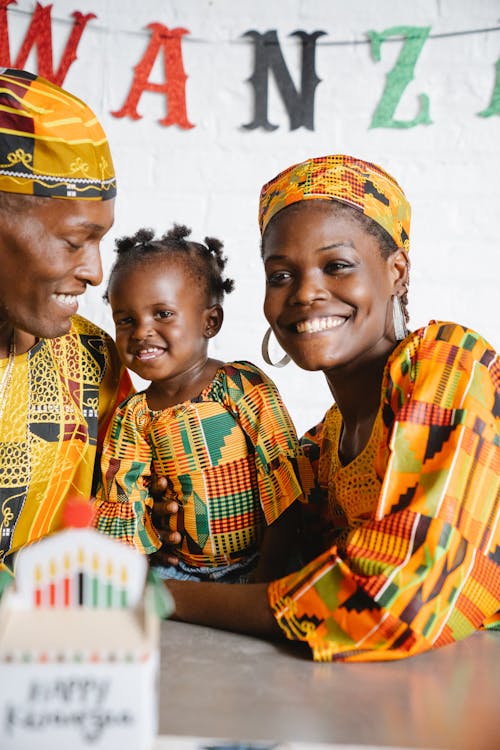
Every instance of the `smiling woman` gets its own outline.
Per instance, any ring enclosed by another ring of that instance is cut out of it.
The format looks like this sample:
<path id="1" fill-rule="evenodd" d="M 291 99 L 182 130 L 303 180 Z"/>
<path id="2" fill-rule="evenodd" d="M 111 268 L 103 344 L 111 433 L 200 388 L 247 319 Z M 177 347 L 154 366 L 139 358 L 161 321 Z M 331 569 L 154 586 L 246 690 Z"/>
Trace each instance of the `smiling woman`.
<path id="1" fill-rule="evenodd" d="M 169 582 L 180 619 L 272 637 L 280 630 L 287 638 L 308 643 L 315 660 L 395 660 L 457 641 L 478 629 L 497 626 L 500 619 L 499 432 L 500 367 L 497 355 L 480 335 L 460 324 L 432 321 L 427 327 L 409 333 L 406 329 L 410 208 L 398 183 L 379 166 L 342 154 L 312 159 L 285 170 L 261 189 L 260 222 L 266 279 L 265 315 L 284 350 L 302 369 L 323 371 L 335 401 L 321 424 L 309 432 L 302 441 L 315 468 L 317 485 L 304 514 L 305 567 L 268 585 L 240 587 L 223 594 L 215 585 L 197 590 L 187 584 Z"/>

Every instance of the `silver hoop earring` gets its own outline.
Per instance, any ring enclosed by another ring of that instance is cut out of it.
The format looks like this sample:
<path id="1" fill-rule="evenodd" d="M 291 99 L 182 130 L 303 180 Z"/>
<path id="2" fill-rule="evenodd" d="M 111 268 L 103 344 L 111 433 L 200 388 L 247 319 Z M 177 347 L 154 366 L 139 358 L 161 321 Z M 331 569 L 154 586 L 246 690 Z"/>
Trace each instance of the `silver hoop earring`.
<path id="1" fill-rule="evenodd" d="M 406 326 L 406 321 L 400 296 L 393 295 L 393 318 L 394 332 L 396 340 L 399 341 L 403 340 L 409 334 Z"/>
<path id="2" fill-rule="evenodd" d="M 271 361 L 268 348 L 269 346 L 269 342 L 272 331 L 270 326 L 264 335 L 262 342 L 261 349 L 262 356 L 265 362 L 269 365 L 279 368 L 283 367 L 289 363 L 291 359 L 287 353 L 281 359 L 276 362 Z"/>

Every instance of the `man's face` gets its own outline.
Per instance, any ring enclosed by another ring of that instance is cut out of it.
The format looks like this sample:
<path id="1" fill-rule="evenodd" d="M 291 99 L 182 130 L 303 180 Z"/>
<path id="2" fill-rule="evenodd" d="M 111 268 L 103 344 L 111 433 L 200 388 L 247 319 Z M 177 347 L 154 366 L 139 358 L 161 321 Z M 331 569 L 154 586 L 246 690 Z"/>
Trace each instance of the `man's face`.
<path id="1" fill-rule="evenodd" d="M 25 210 L 0 211 L 0 322 L 6 322 L 35 336 L 52 338 L 67 333 L 70 327 L 70 319 L 78 310 L 78 296 L 85 292 L 87 284 L 96 285 L 102 281 L 102 269 L 99 249 L 100 241 L 112 225 L 114 216 L 114 199 L 103 201 L 69 200 L 49 198 L 33 201 L 33 208 L 25 199 Z"/>

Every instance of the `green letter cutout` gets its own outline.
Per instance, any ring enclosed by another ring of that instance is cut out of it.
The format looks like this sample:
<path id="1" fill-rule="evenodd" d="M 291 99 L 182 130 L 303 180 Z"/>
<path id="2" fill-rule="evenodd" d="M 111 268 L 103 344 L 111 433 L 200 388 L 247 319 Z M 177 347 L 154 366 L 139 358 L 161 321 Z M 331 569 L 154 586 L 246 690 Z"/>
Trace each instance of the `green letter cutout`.
<path id="1" fill-rule="evenodd" d="M 374 114 L 370 128 L 382 127 L 391 128 L 409 128 L 421 124 L 431 124 L 429 113 L 429 97 L 425 94 L 419 95 L 420 111 L 417 117 L 412 120 L 397 120 L 393 118 L 397 106 L 406 87 L 414 79 L 414 70 L 416 63 L 430 31 L 430 27 L 397 26 L 386 30 L 381 33 L 371 31 L 367 32 L 371 42 L 372 54 L 375 61 L 381 61 L 381 46 L 384 40 L 393 36 L 404 36 L 404 42 L 395 66 L 387 75 L 386 85 L 381 99 Z"/>
<path id="2" fill-rule="evenodd" d="M 496 64 L 496 78 L 494 90 L 491 101 L 488 108 L 478 113 L 479 116 L 484 117 L 489 117 L 493 115 L 500 115 L 500 58 Z"/>

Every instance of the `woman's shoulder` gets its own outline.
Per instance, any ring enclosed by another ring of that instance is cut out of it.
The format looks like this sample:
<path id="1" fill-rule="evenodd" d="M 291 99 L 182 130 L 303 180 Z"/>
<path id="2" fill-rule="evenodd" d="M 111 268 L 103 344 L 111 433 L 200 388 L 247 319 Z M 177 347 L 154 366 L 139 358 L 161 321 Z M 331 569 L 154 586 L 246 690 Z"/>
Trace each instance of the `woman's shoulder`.
<path id="1" fill-rule="evenodd" d="M 497 353 L 493 348 L 480 334 L 466 326 L 457 323 L 432 320 L 427 326 L 418 329 L 410 334 L 398 345 L 389 358 L 386 368 L 382 388 L 382 399 L 390 405 L 392 411 L 397 411 L 414 398 L 445 407 L 460 400 L 460 394 L 464 393 L 470 385 L 472 377 L 481 383 L 481 388 L 490 392 L 500 385 L 500 365 Z"/>
<path id="2" fill-rule="evenodd" d="M 479 333 L 465 325 L 454 322 L 447 322 L 431 320 L 428 325 L 420 329 L 416 332 L 421 340 L 429 343 L 438 342 L 448 344 L 469 351 L 474 351 L 476 347 L 480 350 L 489 350 L 494 352 L 492 345 Z"/>
<path id="3" fill-rule="evenodd" d="M 490 343 L 479 333 L 465 325 L 453 322 L 431 320 L 428 325 L 415 330 L 404 339 L 395 350 L 388 361 L 390 365 L 425 361 L 434 361 L 436 365 L 445 363 L 448 368 L 454 365 L 465 366 L 467 361 L 477 361 L 488 368 L 499 357 Z"/>

